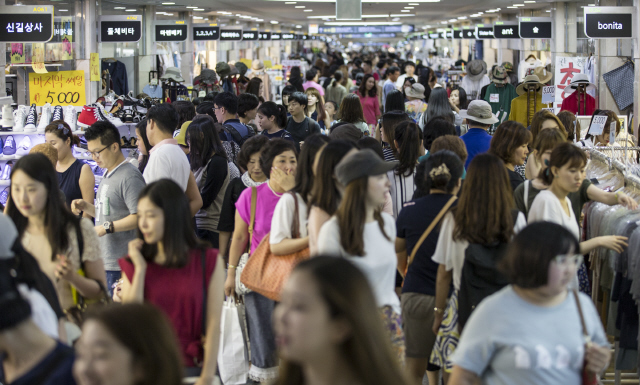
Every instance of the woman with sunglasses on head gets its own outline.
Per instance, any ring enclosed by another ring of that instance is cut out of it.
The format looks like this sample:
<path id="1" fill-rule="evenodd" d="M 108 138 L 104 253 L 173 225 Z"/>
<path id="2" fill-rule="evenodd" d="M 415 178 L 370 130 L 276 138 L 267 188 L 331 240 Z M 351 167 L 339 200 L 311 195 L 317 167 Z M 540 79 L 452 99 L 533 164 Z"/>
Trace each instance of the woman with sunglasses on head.
<path id="1" fill-rule="evenodd" d="M 611 356 L 610 347 L 596 308 L 589 297 L 569 290 L 569 286 L 582 260 L 579 243 L 572 232 L 557 224 L 546 222 L 540 222 L 528 226 L 518 234 L 508 248 L 500 267 L 512 284 L 484 299 L 474 311 L 465 327 L 453 357 L 454 367 L 449 384 L 468 385 L 479 383 L 488 384 L 559 384 L 576 385 L 587 383 L 582 379 L 585 373 L 595 376 L 608 367 Z M 587 334 L 590 342 L 586 343 L 583 333 Z"/>
<path id="2" fill-rule="evenodd" d="M 215 376 L 220 331 L 219 324 L 223 300 L 224 266 L 216 250 L 198 239 L 193 228 L 188 199 L 180 187 L 173 180 L 161 179 L 146 186 L 138 200 L 138 238 L 128 243 L 128 256 L 119 260 L 123 278 L 121 295 L 123 303 L 138 303 L 147 302 L 157 306 L 169 317 L 177 334 L 186 375 L 199 377 L 197 385 L 209 384 Z"/>
<path id="3" fill-rule="evenodd" d="M 36 258 L 42 270 L 54 283 L 62 309 L 69 309 L 75 306 L 73 290 L 87 299 L 98 299 L 103 297 L 106 283 L 106 274 L 100 252 L 99 241 L 93 224 L 87 219 L 77 219 L 64 204 L 58 184 L 58 178 L 50 160 L 42 154 L 31 154 L 22 158 L 14 165 L 11 175 L 11 196 L 7 204 L 6 213 L 13 221 L 18 231 L 20 241 L 25 250 Z M 85 276 L 78 273 L 81 268 Z"/>
<path id="4" fill-rule="evenodd" d="M 45 141 L 53 146 L 58 152 L 58 162 L 56 166 L 59 181 L 59 185 L 65 196 L 67 207 L 70 207 L 72 201 L 76 199 L 82 199 L 88 202 L 93 202 L 95 197 L 95 178 L 90 166 L 82 161 L 75 158 L 72 151 L 73 146 L 80 146 L 80 140 L 77 136 L 73 134 L 67 123 L 62 120 L 56 120 L 45 127 Z M 84 214 L 85 217 L 90 218 L 89 214 Z"/>

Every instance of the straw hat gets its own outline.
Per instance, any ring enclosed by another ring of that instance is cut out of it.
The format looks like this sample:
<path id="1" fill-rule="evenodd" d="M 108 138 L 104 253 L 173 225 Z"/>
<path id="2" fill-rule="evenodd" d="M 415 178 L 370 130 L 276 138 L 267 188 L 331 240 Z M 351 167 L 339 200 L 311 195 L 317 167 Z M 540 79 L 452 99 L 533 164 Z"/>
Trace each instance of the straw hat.
<path id="1" fill-rule="evenodd" d="M 415 83 L 410 87 L 405 87 L 405 93 L 407 97 L 411 97 L 420 99 L 424 99 L 425 97 L 424 93 L 425 89 L 423 85 L 419 83 Z"/>
<path id="2" fill-rule="evenodd" d="M 552 79 L 553 75 L 554 74 L 550 71 L 544 66 L 539 66 L 534 69 L 534 75 L 538 76 L 539 79 L 541 83 L 546 84 Z"/>
<path id="3" fill-rule="evenodd" d="M 534 75 L 527 75 L 524 80 L 516 89 L 516 91 L 518 95 L 522 95 L 526 93 L 530 87 L 534 86 L 536 87 L 536 91 L 541 90 L 544 85 L 544 84 L 540 82 L 538 76 Z"/>

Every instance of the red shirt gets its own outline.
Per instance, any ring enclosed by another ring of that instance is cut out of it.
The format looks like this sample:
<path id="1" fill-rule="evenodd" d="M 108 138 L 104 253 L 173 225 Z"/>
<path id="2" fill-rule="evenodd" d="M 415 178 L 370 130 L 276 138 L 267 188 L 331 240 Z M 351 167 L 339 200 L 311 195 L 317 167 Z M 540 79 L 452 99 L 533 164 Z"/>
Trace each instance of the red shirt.
<path id="1" fill-rule="evenodd" d="M 565 98 L 562 103 L 561 107 L 561 111 L 566 110 L 571 112 L 576 115 L 588 115 L 592 115 L 595 110 L 595 99 L 590 95 L 585 93 L 584 96 L 586 99 L 586 113 L 584 110 L 584 99 L 580 99 L 580 106 L 578 106 L 578 91 L 574 91 L 574 92 Z M 578 114 L 578 110 L 580 113 Z"/>
<path id="2" fill-rule="evenodd" d="M 375 125 L 377 122 L 377 117 L 380 113 L 380 107 L 379 102 L 377 96 L 373 97 L 368 96 L 364 98 L 358 91 L 357 95 L 359 96 L 362 106 L 365 120 L 367 124 L 371 124 Z"/>
<path id="3" fill-rule="evenodd" d="M 191 250 L 189 263 L 183 268 L 170 268 L 159 265 L 153 262 L 148 262 L 144 285 L 144 297 L 145 301 L 154 305 L 161 309 L 168 317 L 175 329 L 183 357 L 184 365 L 188 367 L 196 367 L 198 362 L 202 362 L 204 354 L 201 345 L 204 300 L 203 295 L 201 258 L 201 250 Z M 210 279 L 215 269 L 218 253 L 218 249 L 207 249 L 205 258 L 206 286 L 208 291 Z M 132 282 L 135 269 L 131 259 L 127 256 L 118 261 L 123 273 Z"/>

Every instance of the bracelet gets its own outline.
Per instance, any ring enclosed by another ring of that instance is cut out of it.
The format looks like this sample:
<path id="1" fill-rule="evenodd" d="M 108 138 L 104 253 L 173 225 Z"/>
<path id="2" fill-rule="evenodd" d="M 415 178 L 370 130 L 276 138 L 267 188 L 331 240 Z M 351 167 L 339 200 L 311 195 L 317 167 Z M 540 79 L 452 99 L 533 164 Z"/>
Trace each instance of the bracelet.
<path id="1" fill-rule="evenodd" d="M 615 197 L 618 202 L 619 198 L 620 192 L 618 191 L 617 190 L 614 194 Z"/>
<path id="2" fill-rule="evenodd" d="M 228 263 L 228 268 L 231 269 L 235 269 L 238 267 L 230 264 L 229 265 Z"/>
<path id="3" fill-rule="evenodd" d="M 438 314 L 444 314 L 444 309 L 441 309 L 437 307 L 434 307 L 434 311 Z"/>

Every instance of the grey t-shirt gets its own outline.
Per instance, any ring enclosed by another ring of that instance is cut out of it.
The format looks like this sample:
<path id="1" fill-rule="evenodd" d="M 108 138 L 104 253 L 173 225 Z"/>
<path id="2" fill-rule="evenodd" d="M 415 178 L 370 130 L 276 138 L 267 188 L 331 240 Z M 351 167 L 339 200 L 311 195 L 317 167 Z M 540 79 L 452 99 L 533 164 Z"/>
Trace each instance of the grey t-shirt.
<path id="1" fill-rule="evenodd" d="M 137 205 L 139 195 L 146 185 L 143 176 L 137 168 L 126 161 L 110 173 L 105 175 L 100 183 L 96 197 L 96 226 L 108 221 L 116 221 L 133 214 L 137 213 Z M 105 270 L 110 271 L 120 271 L 117 260 L 127 254 L 128 243 L 136 237 L 136 230 L 107 234 L 99 238 Z"/>
<path id="2" fill-rule="evenodd" d="M 579 315 L 573 294 L 569 292 L 566 298 L 561 304 L 551 307 L 537 306 L 526 301 L 517 295 L 511 286 L 507 286 L 498 292 L 482 301 L 472 314 L 462 333 L 459 343 L 452 358 L 454 364 L 480 376 L 484 385 L 527 385 L 552 384 L 575 385 L 581 384 L 581 373 L 584 357 L 584 343 Z M 580 300 L 588 332 L 593 342 L 600 346 L 609 346 L 601 323 L 593 303 L 589 297 L 580 293 Z"/>

